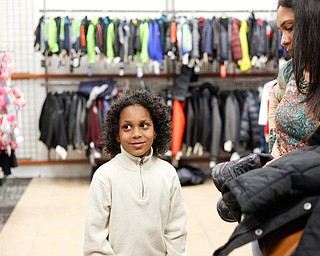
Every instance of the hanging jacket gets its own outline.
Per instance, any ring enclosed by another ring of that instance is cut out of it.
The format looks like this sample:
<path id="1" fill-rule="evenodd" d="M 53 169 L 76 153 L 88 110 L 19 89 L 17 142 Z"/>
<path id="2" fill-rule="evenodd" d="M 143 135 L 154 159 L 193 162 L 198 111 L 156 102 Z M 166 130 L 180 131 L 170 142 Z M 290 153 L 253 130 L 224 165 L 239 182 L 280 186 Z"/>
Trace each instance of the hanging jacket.
<path id="1" fill-rule="evenodd" d="M 201 113 L 199 111 L 199 93 L 198 91 L 194 91 L 192 94 L 192 102 L 194 114 L 194 118 L 193 133 L 192 140 L 191 144 L 194 150 L 194 154 L 195 152 L 195 145 L 200 142 L 200 131 L 199 127 L 200 123 L 199 121 Z"/>
<path id="2" fill-rule="evenodd" d="M 64 18 L 64 30 L 65 36 L 64 34 L 65 38 L 64 49 L 65 49 L 68 56 L 70 54 L 71 46 L 71 29 L 69 17 L 68 16 Z"/>
<path id="3" fill-rule="evenodd" d="M 240 26 L 241 22 L 240 20 L 236 18 L 232 18 L 232 28 L 231 41 L 232 59 L 235 63 L 236 62 L 242 58 L 241 44 L 239 34 Z"/>
<path id="4" fill-rule="evenodd" d="M 252 150 L 256 148 L 260 148 L 261 146 L 260 135 L 260 129 L 258 123 L 259 111 L 259 107 L 258 103 L 257 98 L 253 93 L 252 91 L 246 91 L 246 94 L 243 109 L 241 114 L 240 129 L 239 139 L 240 143 L 244 145 L 246 149 Z"/>
<path id="5" fill-rule="evenodd" d="M 138 55 L 139 62 L 144 66 L 149 59 L 148 47 L 149 35 L 149 28 L 148 23 L 145 19 L 145 21 L 141 22 L 139 27 L 140 29 L 140 35 L 141 51 Z"/>
<path id="6" fill-rule="evenodd" d="M 39 19 L 37 26 L 34 32 L 35 39 L 34 42 L 34 50 L 36 51 L 40 51 L 41 47 L 41 33 L 42 35 L 41 31 L 41 27 L 44 20 L 44 16 L 41 16 Z"/>
<path id="7" fill-rule="evenodd" d="M 71 24 L 71 33 L 70 37 L 71 43 L 70 41 L 72 48 L 76 51 L 74 52 L 78 52 L 80 48 L 80 32 L 81 22 L 77 20 L 73 20 Z"/>
<path id="8" fill-rule="evenodd" d="M 224 63 L 223 62 L 228 60 L 229 59 L 228 50 L 230 46 L 229 44 L 228 29 L 229 22 L 229 18 L 222 18 L 224 17 L 220 18 L 220 63 Z"/>
<path id="9" fill-rule="evenodd" d="M 199 103 L 203 106 L 200 107 L 200 113 L 202 113 L 202 124 L 201 137 L 200 141 L 204 151 L 209 151 L 210 145 L 212 127 L 211 126 L 211 117 L 212 119 L 210 107 L 211 105 L 211 92 L 209 88 L 207 88 L 211 86 L 210 84 L 203 84 L 200 88 L 202 101 Z"/>
<path id="10" fill-rule="evenodd" d="M 237 149 L 239 141 L 239 137 L 240 117 L 241 116 L 240 112 L 238 100 L 232 92 L 229 92 L 231 93 L 227 96 L 224 108 L 225 113 L 224 128 L 224 143 L 229 143 L 227 144 L 231 146 L 225 147 L 224 146 L 225 151 L 230 152 L 238 151 L 237 150 Z"/>
<path id="11" fill-rule="evenodd" d="M 220 22 L 218 18 L 214 17 L 212 19 L 213 38 L 213 57 L 218 61 L 220 61 Z"/>
<path id="12" fill-rule="evenodd" d="M 180 150 L 182 145 L 185 128 L 186 119 L 185 116 L 184 111 L 185 103 L 178 100 L 174 100 L 173 103 L 172 124 L 172 156 L 174 156 L 175 157 Z"/>
<path id="13" fill-rule="evenodd" d="M 74 144 L 74 131 L 76 127 L 76 118 L 77 108 L 78 94 L 74 93 L 72 93 L 70 99 L 71 101 L 69 111 L 69 117 L 67 121 L 68 125 L 67 131 L 68 145 L 73 145 L 73 146 L 75 149 Z"/>
<path id="14" fill-rule="evenodd" d="M 200 35 L 198 27 L 198 19 L 194 18 L 192 21 L 192 46 L 191 57 L 195 59 L 200 59 Z"/>
<path id="15" fill-rule="evenodd" d="M 58 33 L 58 38 L 59 48 L 60 52 L 63 52 L 61 51 L 66 50 L 65 47 L 65 28 L 64 19 L 59 18 L 59 24 L 60 22 L 59 28 L 60 26 Z"/>
<path id="16" fill-rule="evenodd" d="M 269 42 L 269 53 L 268 57 L 270 61 L 271 60 L 275 58 L 277 58 L 278 53 L 277 42 L 277 34 L 278 30 L 275 21 L 268 21 L 268 26 L 270 26 L 270 31 L 267 30 L 268 34 Z"/>
<path id="17" fill-rule="evenodd" d="M 97 96 L 94 98 L 103 98 L 107 96 L 110 96 L 114 88 L 115 84 L 114 80 L 112 79 L 103 79 L 105 80 L 100 80 L 84 81 L 80 82 L 78 93 L 89 99 L 92 89 L 97 86 L 99 87 L 104 85 L 108 85 L 104 91 L 103 91 Z"/>
<path id="18" fill-rule="evenodd" d="M 114 59 L 115 55 L 114 51 L 115 35 L 115 25 L 113 21 L 108 25 L 107 30 L 107 40 L 106 55 L 107 59 L 112 60 Z"/>
<path id="19" fill-rule="evenodd" d="M 157 22 L 159 27 L 159 31 L 160 43 L 162 47 L 162 53 L 164 54 L 166 51 L 166 46 L 168 42 L 168 38 L 166 38 L 167 34 L 168 26 L 167 16 L 163 15 L 162 16 L 160 19 L 156 19 Z"/>
<path id="20" fill-rule="evenodd" d="M 88 115 L 86 107 L 86 100 L 84 96 L 78 95 L 76 103 L 76 112 L 75 119 L 76 117 L 73 133 L 73 137 L 72 144 L 74 149 L 83 149 L 83 148 L 85 144 L 85 140 L 88 127 Z"/>
<path id="21" fill-rule="evenodd" d="M 107 56 L 108 38 L 108 27 L 111 22 L 108 16 L 103 19 L 103 24 L 105 24 L 101 27 L 103 27 L 103 35 L 104 45 L 102 53 L 106 56 Z"/>
<path id="22" fill-rule="evenodd" d="M 195 118 L 192 104 L 192 100 L 190 96 L 191 95 L 189 95 L 186 100 L 186 105 L 187 103 L 186 110 L 186 118 L 185 137 L 185 143 L 187 148 L 187 152 L 186 154 L 188 157 L 191 153 L 192 147 L 195 145 L 192 145 L 193 138 L 194 120 Z"/>
<path id="23" fill-rule="evenodd" d="M 12 150 L 10 153 L 10 155 L 7 150 L 0 150 L 0 166 L 2 171 L 5 176 L 8 176 L 12 174 L 11 169 L 11 168 L 19 166 L 17 164 L 16 154 L 15 156 L 15 150 Z"/>
<path id="24" fill-rule="evenodd" d="M 121 59 L 121 47 L 119 33 L 119 28 L 121 25 L 120 20 L 116 18 L 113 20 L 114 26 L 114 43 L 113 47 L 114 51 L 114 56 L 116 61 L 120 61 Z"/>
<path id="25" fill-rule="evenodd" d="M 82 19 L 80 27 L 80 51 L 85 54 L 87 53 L 87 39 L 86 37 L 88 29 L 90 22 L 87 18 L 87 16 L 86 15 L 84 19 Z"/>
<path id="26" fill-rule="evenodd" d="M 248 25 L 246 21 L 245 20 L 241 22 L 239 33 L 241 46 L 242 54 L 242 58 L 240 62 L 240 70 L 242 71 L 246 71 L 252 68 L 250 58 L 249 51 L 249 47 L 247 35 L 248 31 Z"/>
<path id="27" fill-rule="evenodd" d="M 99 50 L 99 52 L 105 54 L 105 29 L 106 25 L 103 18 L 99 17 L 98 20 L 98 22 L 96 26 L 95 35 L 95 42 L 96 46 Z"/>
<path id="28" fill-rule="evenodd" d="M 190 53 L 192 49 L 192 39 L 190 27 L 189 22 L 188 20 L 184 19 L 181 25 L 182 30 L 181 45 L 180 49 L 181 51 L 182 56 L 186 54 L 190 54 Z"/>
<path id="29" fill-rule="evenodd" d="M 39 122 L 40 137 L 39 140 L 43 142 L 47 147 L 48 149 L 55 148 L 58 146 L 60 146 L 66 150 L 68 141 L 66 132 L 64 116 L 64 110 L 61 98 L 56 95 L 49 93 L 46 98 L 41 111 Z"/>
<path id="30" fill-rule="evenodd" d="M 221 117 L 219 103 L 218 98 L 216 94 L 213 94 L 211 100 L 211 124 L 212 130 L 211 134 L 210 149 L 209 151 L 210 155 L 210 161 L 217 163 L 218 158 L 221 146 L 222 130 L 222 119 Z"/>
<path id="31" fill-rule="evenodd" d="M 119 35 L 120 51 L 120 56 L 121 60 L 123 63 L 127 63 L 128 61 L 129 40 L 130 34 L 130 28 L 126 21 L 125 20 L 121 22 L 118 28 Z"/>
<path id="32" fill-rule="evenodd" d="M 252 12 L 246 21 L 247 25 L 247 33 L 248 49 L 250 56 L 251 59 L 253 57 L 252 52 L 255 50 L 251 49 L 252 46 L 256 46 L 252 44 L 252 43 L 254 35 L 256 20 L 254 12 Z"/>
<path id="33" fill-rule="evenodd" d="M 128 59 L 129 61 L 133 61 L 136 53 L 135 44 L 136 36 L 137 24 L 137 20 L 135 20 L 131 19 L 129 24 L 130 34 L 129 38 L 128 53 Z"/>
<path id="34" fill-rule="evenodd" d="M 232 29 L 232 18 L 228 18 L 228 46 L 227 50 L 228 56 L 228 62 L 231 62 L 232 60 L 232 52 L 231 45 Z"/>
<path id="35" fill-rule="evenodd" d="M 101 129 L 99 121 L 98 102 L 96 101 L 94 101 L 90 108 L 88 119 L 87 127 L 86 140 L 85 139 L 86 145 L 90 145 L 91 142 L 93 142 L 95 147 L 100 147 L 101 145 Z"/>
<path id="36" fill-rule="evenodd" d="M 89 65 L 95 63 L 96 59 L 96 52 L 95 48 L 96 46 L 95 37 L 95 33 L 96 27 L 98 23 L 98 18 L 96 17 L 92 17 L 90 24 L 89 24 L 86 36 L 87 46 L 87 52 Z"/>
<path id="37" fill-rule="evenodd" d="M 167 51 L 168 56 L 173 60 L 177 58 L 178 49 L 177 34 L 177 23 L 174 19 L 170 21 L 169 30 L 169 34 L 170 42 L 169 47 Z"/>
<path id="38" fill-rule="evenodd" d="M 48 40 L 48 45 L 51 53 L 58 53 L 59 51 L 58 36 L 58 32 L 57 23 L 55 18 L 51 18 L 49 22 L 48 33 L 49 31 Z"/>
<path id="39" fill-rule="evenodd" d="M 149 32 L 148 49 L 148 53 L 151 59 L 160 63 L 162 63 L 164 59 L 163 53 L 162 50 L 161 39 L 160 35 L 159 26 L 156 20 L 151 20 L 149 23 Z"/>
<path id="40" fill-rule="evenodd" d="M 206 19 L 204 23 L 204 25 L 203 30 L 205 31 L 204 34 L 204 39 L 203 37 L 204 45 L 204 52 L 208 57 L 210 62 L 211 60 L 212 62 L 213 53 L 212 48 L 213 50 L 213 41 L 212 36 L 213 38 L 212 24 L 210 20 Z"/>
<path id="41" fill-rule="evenodd" d="M 320 180 L 319 176 L 320 168 L 320 146 L 309 146 L 291 152 L 273 161 L 266 167 L 253 170 L 237 177 L 225 183 L 222 189 L 224 194 L 230 192 L 241 209 L 243 214 L 243 218 L 232 234 L 227 243 L 216 250 L 213 254 L 218 256 L 228 255 L 232 250 L 252 241 L 257 240 L 263 240 L 264 237 L 273 232 L 279 232 L 283 226 L 296 221 L 302 218 L 306 220 L 304 231 L 296 251 L 292 254 L 293 256 L 304 255 L 319 255 L 320 251 L 319 243 L 320 239 L 320 224 L 319 220 L 320 210 Z"/>
<path id="42" fill-rule="evenodd" d="M 136 54 L 137 56 L 137 53 L 141 52 L 141 32 L 140 28 L 141 20 L 137 20 L 136 28 L 135 32 L 136 31 L 135 35 L 134 48 Z"/>

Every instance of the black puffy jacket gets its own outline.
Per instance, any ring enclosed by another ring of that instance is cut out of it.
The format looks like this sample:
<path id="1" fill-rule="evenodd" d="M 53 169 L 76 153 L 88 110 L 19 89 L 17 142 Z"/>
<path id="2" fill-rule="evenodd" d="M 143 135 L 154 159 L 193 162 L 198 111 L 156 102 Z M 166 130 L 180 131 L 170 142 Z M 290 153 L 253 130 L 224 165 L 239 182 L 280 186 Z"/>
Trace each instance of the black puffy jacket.
<path id="1" fill-rule="evenodd" d="M 224 194 L 230 192 L 235 198 L 239 205 L 243 214 L 243 219 L 236 228 L 226 244 L 215 251 L 213 255 L 227 255 L 234 249 L 254 240 L 258 240 L 269 234 L 278 228 L 305 216 L 307 220 L 302 237 L 296 251 L 293 255 L 320 255 L 320 191 L 320 146 L 309 146 L 289 153 L 274 161 L 267 167 L 253 170 L 225 183 L 222 189 Z"/>

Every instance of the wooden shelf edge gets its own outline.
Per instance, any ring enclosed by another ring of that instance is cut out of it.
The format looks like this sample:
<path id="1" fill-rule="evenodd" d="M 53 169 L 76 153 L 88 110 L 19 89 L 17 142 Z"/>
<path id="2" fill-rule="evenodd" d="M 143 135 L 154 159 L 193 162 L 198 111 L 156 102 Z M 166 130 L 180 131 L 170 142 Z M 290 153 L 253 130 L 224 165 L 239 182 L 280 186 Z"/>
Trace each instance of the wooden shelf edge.
<path id="1" fill-rule="evenodd" d="M 27 160 L 18 160 L 17 162 L 18 166 L 27 165 L 63 165 L 80 164 L 90 164 L 89 160 L 51 160 L 45 161 Z"/>
<path id="2" fill-rule="evenodd" d="M 91 76 L 89 76 L 86 74 L 33 74 L 15 73 L 17 74 L 12 74 L 11 78 L 14 80 L 36 79 L 74 79 L 79 78 L 77 79 L 94 78 L 121 78 L 125 79 L 126 78 L 133 78 L 140 79 L 138 78 L 136 76 L 136 74 L 126 74 L 122 76 L 118 74 L 95 74 Z M 176 74 L 161 74 L 157 75 L 151 74 L 145 74 L 141 79 L 160 78 L 174 78 Z"/>
<path id="3" fill-rule="evenodd" d="M 15 73 L 17 74 L 12 74 L 11 78 L 14 80 L 37 79 L 80 79 L 93 78 L 91 79 L 98 78 L 112 78 L 123 79 L 127 78 L 146 79 L 171 78 L 175 78 L 179 74 L 161 74 L 157 75 L 153 74 L 146 74 L 141 78 L 137 78 L 135 74 L 126 74 L 122 76 L 118 74 L 93 74 L 91 77 L 86 74 L 39 74 L 19 73 Z M 253 72 L 249 73 L 239 73 L 232 75 L 227 76 L 226 79 L 248 78 L 265 77 L 274 77 L 278 74 L 275 72 Z M 221 76 L 217 73 L 198 73 L 197 75 L 202 78 L 218 78 Z M 223 79 L 225 78 L 220 78 Z"/>

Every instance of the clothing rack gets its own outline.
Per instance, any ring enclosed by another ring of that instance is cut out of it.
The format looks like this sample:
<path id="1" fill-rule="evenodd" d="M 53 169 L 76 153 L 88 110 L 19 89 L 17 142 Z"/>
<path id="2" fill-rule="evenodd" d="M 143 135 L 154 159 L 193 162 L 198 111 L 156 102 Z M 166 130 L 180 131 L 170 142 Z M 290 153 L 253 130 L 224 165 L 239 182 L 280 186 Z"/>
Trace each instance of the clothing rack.
<path id="1" fill-rule="evenodd" d="M 119 13 L 124 12 L 143 13 L 147 13 L 145 12 L 152 13 L 247 13 L 245 12 L 252 13 L 272 13 L 277 11 L 275 10 L 177 10 L 179 11 L 171 10 L 101 10 L 77 9 L 48 9 L 41 9 L 38 11 L 43 12 L 94 12 L 108 12 Z"/>
<path id="2" fill-rule="evenodd" d="M 114 9 L 110 10 L 104 9 L 100 10 L 94 9 L 46 9 L 46 0 L 44 0 L 44 9 L 38 10 L 45 15 L 51 13 L 101 13 L 125 13 L 150 13 L 162 15 L 167 15 L 177 16 L 187 14 L 205 13 L 210 14 L 242 13 L 246 13 L 250 14 L 255 13 L 275 13 L 277 10 L 250 10 L 246 9 L 238 10 L 178 10 L 174 9 L 174 1 L 167 0 L 166 8 L 163 10 L 119 10 Z M 150 74 L 144 74 L 143 79 L 137 79 L 136 74 L 125 74 L 124 76 L 120 76 L 117 74 L 96 74 L 89 78 L 87 74 L 47 74 L 47 69 L 45 75 L 37 75 L 37 78 L 45 78 L 45 83 L 41 84 L 42 86 L 46 86 L 48 90 L 49 86 L 72 85 L 70 84 L 65 84 L 58 82 L 54 82 L 50 83 L 48 79 L 90 79 L 110 77 L 117 79 L 131 79 L 136 80 L 136 82 L 144 83 L 144 79 L 164 79 L 162 78 L 173 79 L 176 77 L 176 73 L 168 74 L 162 74 L 158 75 Z M 226 79 L 230 82 L 233 82 L 241 76 L 245 79 L 250 78 L 262 77 L 266 78 L 275 76 L 274 74 L 264 73 L 245 73 L 241 74 L 236 74 L 234 78 Z M 221 80 L 218 73 L 206 72 L 198 75 L 208 80 L 212 83 L 216 78 L 221 82 Z M 182 162 L 208 162 L 208 155 L 203 157 L 183 157 Z M 97 165 L 106 161 L 105 157 L 100 159 L 95 159 L 95 163 L 90 163 L 92 166 L 92 171 L 94 171 Z M 243 89 L 245 85 L 249 85 L 244 81 L 238 83 Z M 174 158 L 168 157 L 167 161 L 174 161 Z M 173 6 L 168 6 L 170 1 Z M 199 85 L 204 82 L 198 81 Z M 254 87 L 250 83 L 250 88 Z M 80 84 L 71 84 L 75 86 Z M 29 79 L 30 77 L 26 78 L 24 79 Z"/>

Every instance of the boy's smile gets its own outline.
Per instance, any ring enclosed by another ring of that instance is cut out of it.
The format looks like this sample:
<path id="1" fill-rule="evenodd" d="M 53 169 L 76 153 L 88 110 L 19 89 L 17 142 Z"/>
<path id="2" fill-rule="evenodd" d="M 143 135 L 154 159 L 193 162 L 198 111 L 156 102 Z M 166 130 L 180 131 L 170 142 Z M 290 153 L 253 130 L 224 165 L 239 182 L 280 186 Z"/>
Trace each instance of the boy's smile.
<path id="1" fill-rule="evenodd" d="M 136 104 L 125 108 L 121 111 L 119 121 L 119 135 L 118 139 L 124 149 L 131 154 L 135 156 L 140 156 L 140 157 L 148 155 L 156 135 L 153 124 L 150 114 L 147 109 L 140 105 Z"/>

